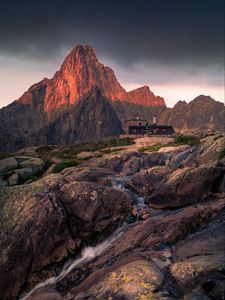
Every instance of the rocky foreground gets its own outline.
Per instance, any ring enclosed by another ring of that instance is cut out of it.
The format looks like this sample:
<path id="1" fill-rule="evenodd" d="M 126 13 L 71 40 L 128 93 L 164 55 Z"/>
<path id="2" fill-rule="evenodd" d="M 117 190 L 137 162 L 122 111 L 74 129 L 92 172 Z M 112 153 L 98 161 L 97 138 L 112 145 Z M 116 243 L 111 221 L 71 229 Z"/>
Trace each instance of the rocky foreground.
<path id="1" fill-rule="evenodd" d="M 92 158 L 76 167 L 64 169 L 61 173 L 44 176 L 41 180 L 28 184 L 1 187 L 0 196 L 1 215 L 0 220 L 1 237 L 0 242 L 1 255 L 0 262 L 0 298 L 5 300 L 10 299 L 48 300 L 73 299 L 111 299 L 192 299 L 224 299 L 225 289 L 225 225 L 224 221 L 225 211 L 225 160 L 221 155 L 225 145 L 225 139 L 223 134 L 201 140 L 198 146 L 165 147 L 156 152 L 143 152 L 126 150 Z M 26 159 L 26 168 L 33 168 Z M 15 168 L 20 164 L 17 158 Z"/>

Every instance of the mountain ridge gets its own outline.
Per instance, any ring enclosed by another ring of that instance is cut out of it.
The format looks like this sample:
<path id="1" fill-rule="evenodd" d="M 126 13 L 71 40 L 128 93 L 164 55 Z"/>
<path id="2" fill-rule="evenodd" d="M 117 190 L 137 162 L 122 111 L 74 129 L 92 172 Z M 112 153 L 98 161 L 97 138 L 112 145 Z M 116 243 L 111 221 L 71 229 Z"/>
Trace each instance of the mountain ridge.
<path id="1" fill-rule="evenodd" d="M 63 144 L 89 141 L 96 138 L 124 134 L 124 120 L 139 117 L 152 121 L 154 114 L 161 123 L 173 125 L 177 131 L 190 131 L 206 130 L 209 123 L 211 129 L 224 129 L 223 104 L 203 96 L 197 97 L 191 104 L 184 102 L 178 102 L 173 109 L 167 108 L 164 99 L 159 96 L 155 96 L 147 85 L 128 92 L 120 85 L 112 69 L 99 62 L 93 50 L 90 46 L 77 45 L 67 56 L 59 69 L 51 79 L 46 78 L 30 87 L 20 98 L 0 110 L 0 152 L 13 151 L 26 147 L 49 143 L 59 143 Z M 98 128 L 99 121 L 105 125 Z"/>

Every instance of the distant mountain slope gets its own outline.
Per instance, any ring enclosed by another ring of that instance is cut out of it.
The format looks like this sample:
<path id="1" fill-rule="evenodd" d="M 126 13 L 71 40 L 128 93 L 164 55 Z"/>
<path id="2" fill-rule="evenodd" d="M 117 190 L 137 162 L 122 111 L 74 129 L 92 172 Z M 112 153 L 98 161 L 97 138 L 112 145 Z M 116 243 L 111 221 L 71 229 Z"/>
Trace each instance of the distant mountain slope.
<path id="1" fill-rule="evenodd" d="M 200 95 L 188 104 L 184 101 L 179 101 L 173 108 L 169 108 L 163 111 L 160 117 L 160 123 L 170 124 L 174 126 L 177 131 L 188 132 L 195 132 L 206 131 L 207 129 L 214 130 L 225 130 L 225 111 L 224 104 L 220 102 L 216 101 L 209 96 Z"/>

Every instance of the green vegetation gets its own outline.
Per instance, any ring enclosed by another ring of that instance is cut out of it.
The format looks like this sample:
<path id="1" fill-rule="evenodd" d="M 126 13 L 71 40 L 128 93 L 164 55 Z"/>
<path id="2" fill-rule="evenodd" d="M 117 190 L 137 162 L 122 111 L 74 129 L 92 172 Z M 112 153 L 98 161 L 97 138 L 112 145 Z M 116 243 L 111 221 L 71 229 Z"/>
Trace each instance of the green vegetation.
<path id="1" fill-rule="evenodd" d="M 159 150 L 161 148 L 166 146 L 168 145 L 160 144 L 154 144 L 156 145 L 152 145 L 139 148 L 138 151 L 143 152 L 155 152 Z"/>
<path id="2" fill-rule="evenodd" d="M 174 137 L 174 140 L 172 144 L 175 146 L 184 145 L 194 146 L 199 144 L 200 142 L 200 141 L 197 137 L 188 135 L 178 135 Z"/>
<path id="3" fill-rule="evenodd" d="M 58 173 L 65 169 L 65 168 L 74 167 L 80 164 L 81 162 L 78 160 L 63 160 L 63 161 L 57 164 L 53 167 L 53 173 Z"/>
<path id="4" fill-rule="evenodd" d="M 225 157 L 225 148 L 220 152 L 219 159 L 221 159 Z"/>
<path id="5" fill-rule="evenodd" d="M 193 136 L 185 135 L 178 135 L 174 137 L 174 141 L 166 144 L 158 144 L 146 146 L 139 148 L 138 151 L 143 152 L 157 152 L 160 148 L 165 147 L 174 147 L 182 145 L 186 145 L 193 146 L 197 145 L 201 142 L 200 141 L 197 137 Z"/>
<path id="6" fill-rule="evenodd" d="M 103 139 L 83 144 L 59 146 L 55 146 L 45 145 L 38 147 L 36 150 L 41 157 L 47 158 L 54 157 L 52 156 L 62 159 L 74 159 L 76 155 L 82 152 L 86 151 L 90 152 L 91 151 L 95 151 L 100 150 L 105 148 L 114 147 L 124 146 L 134 144 L 134 143 L 133 139 L 129 138 L 121 138 L 113 137 L 111 138 Z"/>

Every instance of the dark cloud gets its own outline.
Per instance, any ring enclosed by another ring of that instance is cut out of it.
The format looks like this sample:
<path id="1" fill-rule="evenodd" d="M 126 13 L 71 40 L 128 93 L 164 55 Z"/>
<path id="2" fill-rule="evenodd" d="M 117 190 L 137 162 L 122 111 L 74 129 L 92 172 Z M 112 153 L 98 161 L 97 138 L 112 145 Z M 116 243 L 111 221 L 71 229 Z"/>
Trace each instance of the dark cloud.
<path id="1" fill-rule="evenodd" d="M 0 3 L 0 52 L 18 56 L 31 57 L 35 59 L 52 59 L 58 56 L 62 49 L 68 49 L 79 43 L 92 44 L 100 55 L 109 57 L 126 66 L 137 63 L 152 62 L 162 64 L 182 64 L 218 66 L 223 66 L 224 20 L 224 0 L 190 0 L 186 1 L 176 0 L 96 0 L 40 0 L 36 1 L 32 0 L 8 0 Z"/>

